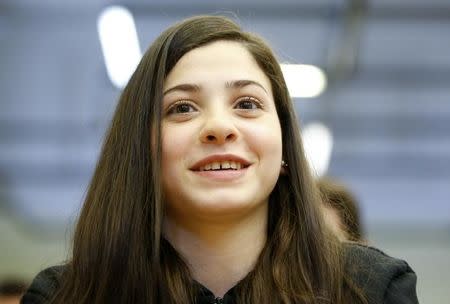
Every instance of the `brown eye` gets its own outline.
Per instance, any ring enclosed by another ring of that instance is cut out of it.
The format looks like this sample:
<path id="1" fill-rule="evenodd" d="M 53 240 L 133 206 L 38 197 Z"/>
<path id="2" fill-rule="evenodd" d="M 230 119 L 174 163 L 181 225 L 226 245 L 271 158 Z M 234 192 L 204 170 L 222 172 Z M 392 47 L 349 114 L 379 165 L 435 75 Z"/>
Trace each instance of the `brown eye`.
<path id="1" fill-rule="evenodd" d="M 178 102 L 171 107 L 170 108 L 167 113 L 170 114 L 181 114 L 193 112 L 197 111 L 196 108 L 189 103 L 185 102 L 181 101 L 183 102 Z"/>
<path id="2" fill-rule="evenodd" d="M 245 97 L 237 102 L 236 107 L 237 109 L 248 110 L 252 110 L 261 109 L 262 107 L 260 102 L 256 99 L 252 97 Z"/>

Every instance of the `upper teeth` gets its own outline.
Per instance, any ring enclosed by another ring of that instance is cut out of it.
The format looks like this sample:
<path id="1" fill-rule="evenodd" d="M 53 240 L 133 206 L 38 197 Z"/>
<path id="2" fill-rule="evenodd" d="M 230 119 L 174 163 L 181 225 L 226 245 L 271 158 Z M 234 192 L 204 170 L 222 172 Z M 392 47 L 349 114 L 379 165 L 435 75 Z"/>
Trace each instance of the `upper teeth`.
<path id="1" fill-rule="evenodd" d="M 224 161 L 220 162 L 213 162 L 199 168 L 199 171 L 213 170 L 226 169 L 237 169 L 235 170 L 241 169 L 242 166 L 241 163 L 232 161 Z"/>

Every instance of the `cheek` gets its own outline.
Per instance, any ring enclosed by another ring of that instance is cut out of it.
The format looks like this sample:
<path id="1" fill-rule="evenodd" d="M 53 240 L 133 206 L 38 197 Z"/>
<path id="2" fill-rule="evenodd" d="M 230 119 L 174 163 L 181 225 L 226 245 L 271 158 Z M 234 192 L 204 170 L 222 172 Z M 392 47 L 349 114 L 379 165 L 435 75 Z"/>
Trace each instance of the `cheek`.
<path id="1" fill-rule="evenodd" d="M 248 141 L 250 148 L 257 150 L 258 154 L 262 157 L 263 156 L 271 161 L 281 160 L 282 150 L 282 141 L 281 128 L 279 124 L 278 120 L 272 120 L 264 123 L 256 124 L 251 124 L 246 130 Z"/>
<path id="2" fill-rule="evenodd" d="M 175 164 L 175 161 L 179 161 L 180 159 L 184 159 L 184 157 L 187 153 L 187 149 L 191 146 L 190 143 L 190 138 L 189 134 L 186 129 L 182 130 L 176 127 L 172 126 L 165 126 L 162 130 L 162 162 L 163 174 L 172 167 L 171 165 Z"/>

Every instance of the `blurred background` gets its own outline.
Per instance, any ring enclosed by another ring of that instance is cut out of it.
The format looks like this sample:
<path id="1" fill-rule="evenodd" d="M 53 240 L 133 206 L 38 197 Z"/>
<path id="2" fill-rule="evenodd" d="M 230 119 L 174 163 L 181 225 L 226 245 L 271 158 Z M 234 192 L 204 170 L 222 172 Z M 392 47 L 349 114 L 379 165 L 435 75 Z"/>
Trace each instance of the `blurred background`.
<path id="1" fill-rule="evenodd" d="M 312 64 L 324 71 L 327 81 L 323 92 L 312 98 L 293 98 L 302 127 L 319 123 L 330 131 L 332 143 L 326 174 L 335 177 L 348 186 L 359 200 L 365 232 L 370 243 L 390 254 L 407 260 L 418 275 L 418 293 L 421 303 L 443 303 L 448 301 L 450 282 L 450 0 L 374 0 L 370 1 L 318 0 L 244 0 L 218 1 L 196 0 L 135 0 L 113 1 L 89 0 L 0 0 L 0 279 L 12 277 L 29 281 L 39 270 L 68 258 L 72 230 L 100 149 L 102 138 L 121 92 L 108 77 L 97 25 L 101 12 L 110 5 L 123 5 L 133 15 L 140 47 L 144 51 L 161 31 L 174 22 L 191 15 L 220 13 L 237 18 L 244 28 L 262 35 L 273 47 L 281 62 Z"/>

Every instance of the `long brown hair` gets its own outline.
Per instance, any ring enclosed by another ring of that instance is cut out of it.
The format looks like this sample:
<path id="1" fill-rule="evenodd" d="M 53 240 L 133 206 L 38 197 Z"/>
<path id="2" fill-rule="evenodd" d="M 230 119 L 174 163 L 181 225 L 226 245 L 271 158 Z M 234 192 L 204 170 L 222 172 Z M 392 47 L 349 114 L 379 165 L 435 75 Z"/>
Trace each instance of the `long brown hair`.
<path id="1" fill-rule="evenodd" d="M 227 18 L 218 16 L 198 16 L 186 20 L 171 27 L 161 34 L 147 51 L 122 94 L 104 142 L 100 157 L 81 212 L 74 236 L 72 260 L 66 266 L 61 285 L 52 303 L 190 303 L 195 301 L 197 288 L 183 259 L 161 235 L 161 224 L 164 213 L 164 199 L 161 186 L 161 101 L 165 78 L 181 57 L 192 49 L 219 40 L 237 41 L 245 46 L 271 81 L 277 111 L 282 128 L 283 158 L 288 163 L 287 174 L 280 177 L 269 199 L 268 240 L 254 269 L 237 286 L 235 292 L 239 303 L 342 303 L 354 294 L 344 279 L 340 244 L 327 234 L 317 204 L 317 193 L 304 156 L 297 120 L 279 64 L 269 47 L 257 36 L 242 31 L 239 26 Z"/>

